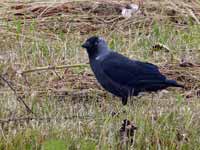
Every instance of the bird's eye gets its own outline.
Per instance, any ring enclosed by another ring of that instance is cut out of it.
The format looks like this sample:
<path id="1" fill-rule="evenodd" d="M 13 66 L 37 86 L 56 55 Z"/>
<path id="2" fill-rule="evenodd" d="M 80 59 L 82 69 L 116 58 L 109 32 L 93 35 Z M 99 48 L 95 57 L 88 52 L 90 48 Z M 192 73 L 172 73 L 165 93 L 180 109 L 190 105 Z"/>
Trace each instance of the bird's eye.
<path id="1" fill-rule="evenodd" d="M 98 40 L 96 40 L 94 44 L 97 46 L 99 42 L 99 38 Z"/>

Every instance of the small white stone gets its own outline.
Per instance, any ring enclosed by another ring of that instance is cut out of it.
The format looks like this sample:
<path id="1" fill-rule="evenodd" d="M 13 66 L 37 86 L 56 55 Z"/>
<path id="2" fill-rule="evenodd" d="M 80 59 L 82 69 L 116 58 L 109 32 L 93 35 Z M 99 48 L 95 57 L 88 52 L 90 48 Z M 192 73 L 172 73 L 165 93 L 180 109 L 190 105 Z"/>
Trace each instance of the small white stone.
<path id="1" fill-rule="evenodd" d="M 130 4 L 129 6 L 131 7 L 132 13 L 133 13 L 139 10 L 139 5 L 135 4 Z"/>
<path id="2" fill-rule="evenodd" d="M 139 9 L 139 5 L 135 4 L 130 4 L 130 6 L 129 4 L 127 8 L 122 8 L 122 13 L 121 11 L 122 15 L 123 16 L 127 18 L 130 18 L 134 12 L 135 14 Z"/>

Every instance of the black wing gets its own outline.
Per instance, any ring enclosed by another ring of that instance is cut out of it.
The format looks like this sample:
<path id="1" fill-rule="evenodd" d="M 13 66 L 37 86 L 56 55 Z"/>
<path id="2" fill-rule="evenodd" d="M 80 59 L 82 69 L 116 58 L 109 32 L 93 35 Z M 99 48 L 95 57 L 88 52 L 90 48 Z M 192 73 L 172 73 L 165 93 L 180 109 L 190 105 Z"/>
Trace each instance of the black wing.
<path id="1" fill-rule="evenodd" d="M 104 72 L 112 81 L 122 85 L 125 86 L 135 86 L 139 84 L 143 84 L 143 86 L 146 82 L 147 84 L 152 83 L 152 82 L 156 84 L 162 82 L 166 80 L 165 76 L 160 73 L 158 67 L 150 63 L 148 63 L 137 61 L 131 60 L 124 56 L 120 54 L 113 52 L 111 52 L 101 63 L 102 68 Z"/>

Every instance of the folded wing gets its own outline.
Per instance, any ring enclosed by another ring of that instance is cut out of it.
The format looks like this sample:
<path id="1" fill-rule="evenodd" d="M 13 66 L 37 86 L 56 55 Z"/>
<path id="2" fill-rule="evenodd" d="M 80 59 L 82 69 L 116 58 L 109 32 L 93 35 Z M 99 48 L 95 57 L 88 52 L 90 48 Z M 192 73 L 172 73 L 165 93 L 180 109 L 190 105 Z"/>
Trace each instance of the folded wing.
<path id="1" fill-rule="evenodd" d="M 138 87 L 142 88 L 149 87 L 154 85 L 154 86 L 158 85 L 159 86 L 164 83 L 166 79 L 165 76 L 160 73 L 158 67 L 152 64 L 138 61 L 131 60 L 124 56 L 114 52 L 113 52 L 105 58 L 101 63 L 102 68 L 104 72 L 112 81 L 117 83 L 123 86 Z"/>

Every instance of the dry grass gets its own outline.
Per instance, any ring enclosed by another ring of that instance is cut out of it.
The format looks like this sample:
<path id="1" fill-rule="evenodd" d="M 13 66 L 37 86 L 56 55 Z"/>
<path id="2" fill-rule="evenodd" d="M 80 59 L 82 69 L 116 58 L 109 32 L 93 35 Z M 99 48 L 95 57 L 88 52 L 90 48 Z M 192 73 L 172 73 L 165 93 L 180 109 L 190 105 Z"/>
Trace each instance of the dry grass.
<path id="1" fill-rule="evenodd" d="M 200 37 L 199 14 L 200 8 L 199 1 L 188 2 L 179 0 L 173 1 L 157 1 L 151 0 L 142 3 L 139 11 L 130 18 L 123 18 L 120 14 L 121 8 L 127 5 L 128 1 L 112 2 L 98 1 L 45 2 L 47 1 L 17 2 L 5 1 L 0 4 L 0 12 L 2 21 L 0 25 L 0 73 L 16 91 L 15 95 L 4 81 L 0 79 L 0 116 L 1 130 L 0 149 L 107 149 L 121 149 L 119 132 L 122 120 L 127 119 L 132 120 L 138 128 L 135 134 L 132 146 L 128 145 L 129 149 L 198 149 L 200 143 L 199 134 L 200 130 L 199 126 L 200 120 L 199 116 L 200 76 L 199 66 L 200 54 Z M 104 36 L 108 42 L 110 47 L 130 57 L 155 63 L 160 66 L 162 72 L 170 78 L 175 79 L 187 86 L 185 90 L 169 89 L 152 98 L 150 94 L 146 94 L 129 102 L 125 113 L 122 113 L 122 105 L 120 101 L 103 90 L 96 81 L 89 67 L 61 67 L 77 64 L 87 64 L 88 60 L 85 51 L 81 50 L 80 45 L 87 37 L 94 34 Z M 35 114 L 28 113 L 21 102 L 16 101 L 19 95 Z M 34 72 L 22 74 L 23 70 L 33 70 Z M 168 49 L 161 47 L 155 49 L 158 44 L 164 45 Z M 42 71 L 34 68 L 48 67 Z M 113 116 L 116 112 L 121 112 L 120 114 Z"/>

